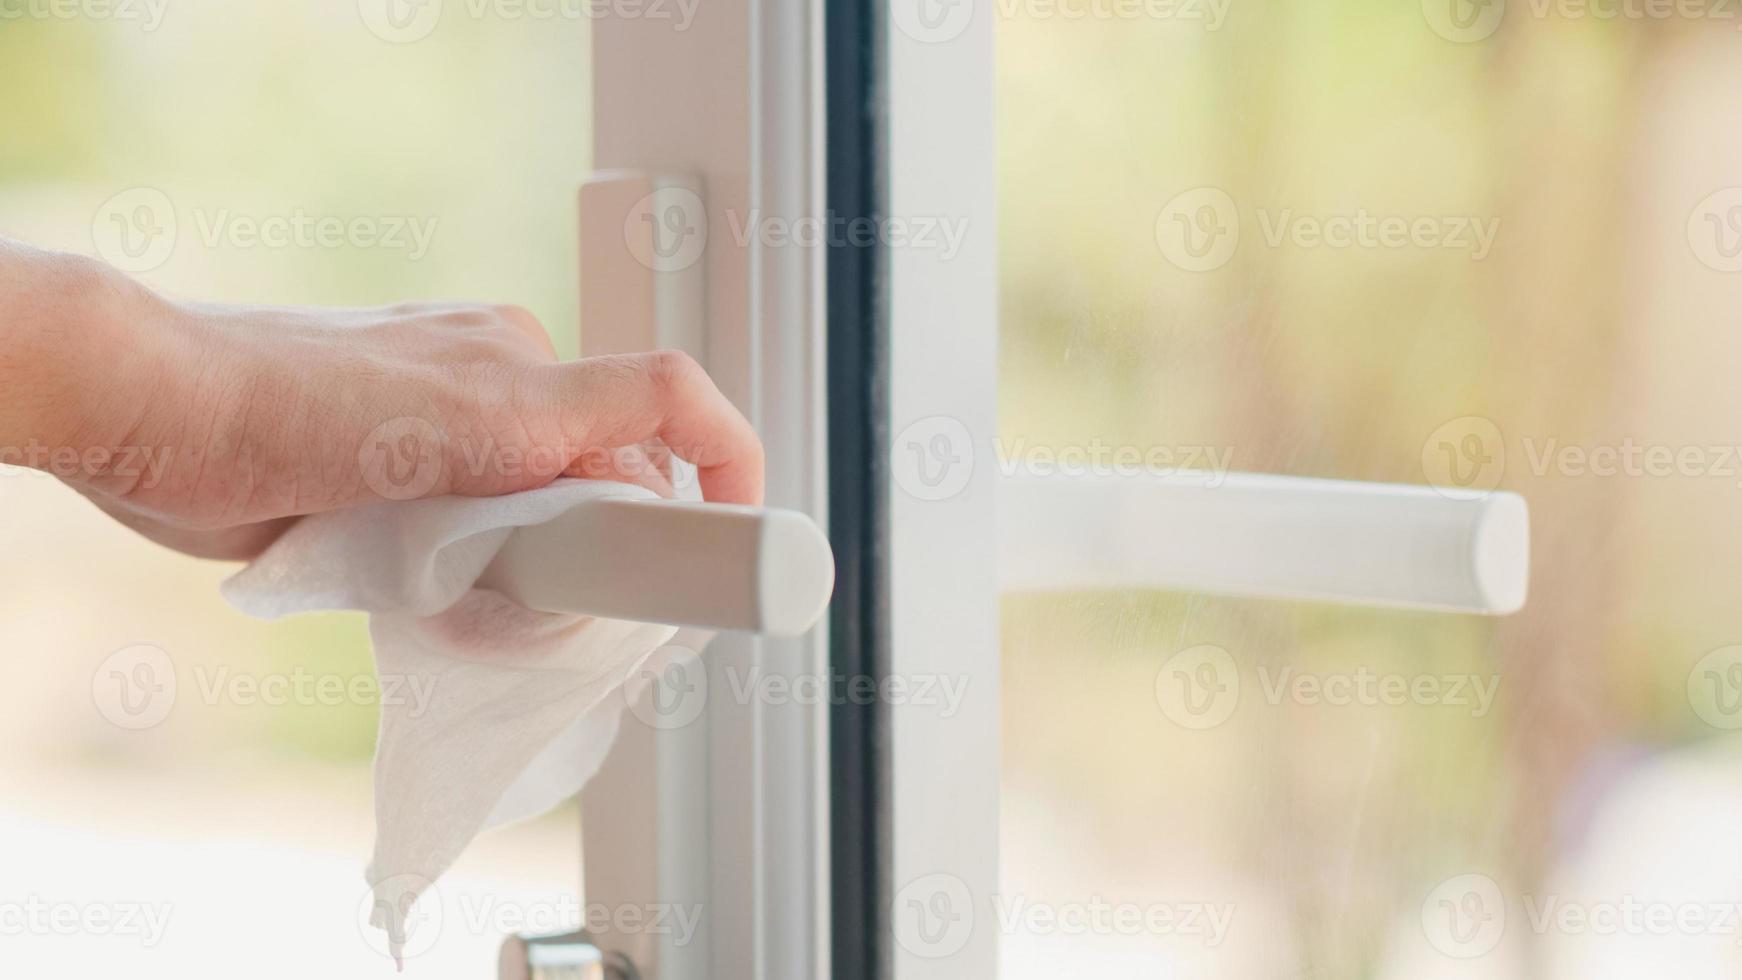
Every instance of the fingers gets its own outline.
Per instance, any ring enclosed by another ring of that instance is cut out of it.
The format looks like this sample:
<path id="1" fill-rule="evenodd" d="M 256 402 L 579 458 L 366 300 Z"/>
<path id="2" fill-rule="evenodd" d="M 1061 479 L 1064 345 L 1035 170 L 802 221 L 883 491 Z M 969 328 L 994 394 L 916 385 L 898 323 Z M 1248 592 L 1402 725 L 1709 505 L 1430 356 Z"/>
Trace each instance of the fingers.
<path id="1" fill-rule="evenodd" d="M 547 398 L 563 420 L 565 429 L 589 446 L 627 446 L 657 440 L 697 467 L 704 499 L 716 502 L 761 505 L 764 492 L 764 450 L 753 428 L 693 359 L 679 352 L 665 352 L 586 359 L 552 367 Z"/>

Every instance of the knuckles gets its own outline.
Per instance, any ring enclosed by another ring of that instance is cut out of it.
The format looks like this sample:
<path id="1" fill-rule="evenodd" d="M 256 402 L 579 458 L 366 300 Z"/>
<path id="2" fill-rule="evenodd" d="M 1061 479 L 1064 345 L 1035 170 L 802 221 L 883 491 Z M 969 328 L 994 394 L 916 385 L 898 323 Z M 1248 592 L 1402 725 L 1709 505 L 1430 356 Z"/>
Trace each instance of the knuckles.
<path id="1" fill-rule="evenodd" d="M 639 355 L 642 369 L 651 385 L 664 392 L 675 392 L 689 389 L 700 379 L 705 376 L 700 364 L 691 356 L 683 351 L 666 349 Z"/>

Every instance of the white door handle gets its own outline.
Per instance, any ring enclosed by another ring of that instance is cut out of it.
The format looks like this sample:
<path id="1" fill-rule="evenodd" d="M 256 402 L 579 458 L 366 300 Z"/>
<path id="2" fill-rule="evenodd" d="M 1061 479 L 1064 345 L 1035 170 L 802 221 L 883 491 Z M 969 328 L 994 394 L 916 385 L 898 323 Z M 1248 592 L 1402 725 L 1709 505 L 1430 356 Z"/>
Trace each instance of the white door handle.
<path id="1" fill-rule="evenodd" d="M 822 530 L 804 514 L 788 510 L 624 498 L 601 498 L 583 503 L 545 525 L 516 529 L 479 582 L 527 607 L 541 611 L 784 636 L 803 634 L 819 621 L 832 593 L 835 569 L 832 551 Z"/>
<path id="2" fill-rule="evenodd" d="M 531 609 L 720 630 L 742 630 L 777 636 L 802 635 L 819 621 L 832 593 L 836 566 L 826 536 L 808 516 L 797 511 L 683 502 L 621 498 L 589 500 L 548 524 L 516 530 L 479 582 Z M 707 209 L 701 180 L 691 174 L 613 169 L 594 174 L 581 186 L 582 351 L 589 357 L 672 347 L 698 354 L 705 350 Z"/>
<path id="3" fill-rule="evenodd" d="M 1152 588 L 1246 596 L 1403 606 L 1494 614 L 1515 613 L 1526 600 L 1529 563 L 1529 516 L 1525 499 L 1513 493 L 1449 494 L 1432 488 L 1273 476 L 1189 473 L 1147 476 L 1069 477 L 1022 475 L 1006 478 L 999 487 L 1001 581 L 1008 591 Z"/>

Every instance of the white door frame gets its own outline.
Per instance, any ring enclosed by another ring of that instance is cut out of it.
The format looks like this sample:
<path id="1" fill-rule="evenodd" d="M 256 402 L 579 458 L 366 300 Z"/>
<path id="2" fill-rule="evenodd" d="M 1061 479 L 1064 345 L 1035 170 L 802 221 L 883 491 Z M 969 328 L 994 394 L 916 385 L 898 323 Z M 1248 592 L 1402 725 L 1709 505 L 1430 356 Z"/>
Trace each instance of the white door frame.
<path id="1" fill-rule="evenodd" d="M 875 773 L 876 868 L 855 901 L 869 910 L 848 972 L 896 980 L 996 976 L 997 938 L 991 906 L 998 874 L 998 662 L 993 440 L 996 418 L 996 271 L 991 12 L 974 10 L 966 28 L 941 41 L 918 29 L 921 0 L 893 0 L 901 9 L 861 0 L 852 12 L 872 23 L 870 90 L 847 94 L 881 106 L 869 167 L 881 172 L 875 218 L 962 221 L 970 233 L 957 254 L 907 247 L 879 234 L 878 322 L 885 418 L 865 420 L 881 439 L 866 470 L 888 536 L 865 570 L 883 649 L 870 651 L 875 681 L 899 684 L 943 677 L 967 685 L 957 712 L 879 696 L 873 706 L 886 771 Z M 596 169 L 694 174 L 704 188 L 708 218 L 706 322 L 697 356 L 757 426 L 769 450 L 769 503 L 827 518 L 826 272 L 843 216 L 828 211 L 824 0 L 707 0 L 685 31 L 647 19 L 603 18 L 594 34 Z M 625 953 L 648 980 L 726 977 L 809 980 L 830 975 L 829 705 L 770 704 L 734 695 L 748 671 L 828 677 L 827 635 L 820 629 L 801 642 L 723 637 L 708 650 L 706 713 L 693 725 L 656 731 L 629 714 L 612 759 L 583 795 L 588 906 L 700 905 L 707 925 L 681 949 L 669 936 L 603 932 L 594 938 L 605 951 Z M 908 444 L 940 426 L 969 463 L 942 498 L 904 468 Z M 788 243 L 752 232 L 821 217 L 826 245 Z"/>
<path id="2" fill-rule="evenodd" d="M 955 253 L 891 237 L 888 250 L 890 463 L 889 672 L 892 681 L 914 685 L 941 679 L 960 686 L 965 695 L 954 713 L 914 700 L 889 705 L 889 955 L 894 980 L 996 978 L 1000 940 L 994 903 L 999 881 L 1000 706 L 996 433 L 998 356 L 994 5 L 956 0 L 889 0 L 886 39 L 888 218 L 909 228 L 946 221 L 966 231 Z"/>
<path id="3" fill-rule="evenodd" d="M 697 332 L 679 326 L 655 342 L 688 349 L 755 424 L 768 450 L 768 503 L 826 519 L 826 415 L 823 386 L 824 250 L 815 247 L 769 247 L 754 231 L 822 214 L 821 0 L 706 0 L 686 26 L 653 17 L 608 16 L 594 22 L 594 168 L 699 176 L 706 202 L 705 321 Z M 822 677 L 827 665 L 826 629 L 797 640 L 720 636 L 705 653 L 707 676 L 700 718 L 676 727 L 655 727 L 626 712 L 618 746 L 582 797 L 586 904 L 626 910 L 700 910 L 704 927 L 686 944 L 671 933 L 636 929 L 596 932 L 592 939 L 606 952 L 626 955 L 646 980 L 732 977 L 808 980 L 828 974 L 827 705 L 738 695 L 747 683 L 774 675 Z"/>

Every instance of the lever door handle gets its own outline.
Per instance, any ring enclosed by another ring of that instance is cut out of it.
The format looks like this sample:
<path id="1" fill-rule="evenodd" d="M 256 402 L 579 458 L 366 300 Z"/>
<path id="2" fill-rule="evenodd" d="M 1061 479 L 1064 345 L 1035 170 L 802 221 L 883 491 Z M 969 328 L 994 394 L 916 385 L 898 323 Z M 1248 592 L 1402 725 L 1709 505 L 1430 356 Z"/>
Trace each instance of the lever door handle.
<path id="1" fill-rule="evenodd" d="M 723 630 L 745 630 L 779 637 L 805 633 L 820 619 L 832 593 L 835 569 L 832 551 L 822 530 L 805 514 L 781 509 L 626 498 L 600 498 L 583 503 L 547 524 L 516 529 L 479 582 L 534 610 Z"/>
<path id="2" fill-rule="evenodd" d="M 1425 487 L 1263 475 L 1180 472 L 1139 476 L 1078 477 L 1018 475 L 999 483 L 1001 581 L 1006 591 L 1065 591 L 1146 588 L 1256 597 L 1424 608 L 1500 615 L 1517 611 L 1525 603 L 1529 573 L 1529 515 L 1525 499 L 1513 493 L 1464 494 Z"/>

